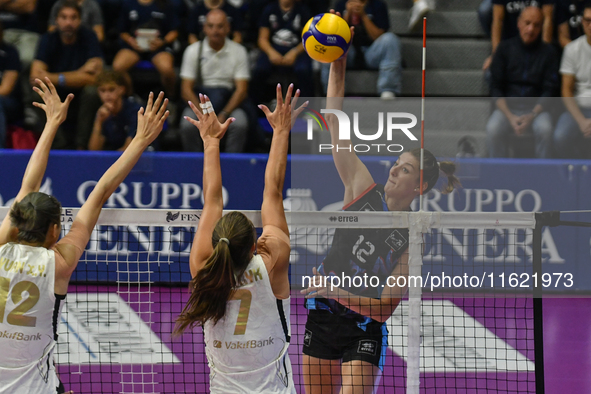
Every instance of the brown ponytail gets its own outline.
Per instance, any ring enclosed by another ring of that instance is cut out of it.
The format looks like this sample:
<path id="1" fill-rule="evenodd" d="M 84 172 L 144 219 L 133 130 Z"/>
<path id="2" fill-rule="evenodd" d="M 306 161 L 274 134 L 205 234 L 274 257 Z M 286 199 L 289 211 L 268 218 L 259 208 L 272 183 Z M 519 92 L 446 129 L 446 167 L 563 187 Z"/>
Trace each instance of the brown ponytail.
<path id="1" fill-rule="evenodd" d="M 447 178 L 447 185 L 442 191 L 443 194 L 447 194 L 452 192 L 456 188 L 461 187 L 461 182 L 454 174 L 456 170 L 456 166 L 455 163 L 448 161 L 439 162 L 440 169 Z"/>
<path id="2" fill-rule="evenodd" d="M 32 192 L 28 194 L 19 202 L 14 203 L 9 213 L 12 226 L 18 228 L 17 240 L 32 243 L 41 243 L 45 242 L 48 230 L 51 225 L 60 223 L 61 219 L 61 205 L 55 197 L 39 192 Z"/>
<path id="3" fill-rule="evenodd" d="M 241 280 L 245 270 L 248 265 L 251 251 L 256 239 L 256 233 L 251 221 L 243 214 L 239 212 L 230 212 L 219 220 L 214 229 L 212 236 L 213 253 L 207 260 L 204 266 L 191 281 L 189 285 L 191 292 L 190 298 L 178 319 L 173 334 L 178 335 L 182 334 L 187 328 L 192 328 L 196 325 L 204 325 L 209 319 L 213 320 L 214 324 L 224 317 L 227 303 Z"/>
<path id="4" fill-rule="evenodd" d="M 426 193 L 434 187 L 439 179 L 440 171 L 447 177 L 447 185 L 442 189 L 442 193 L 445 194 L 451 193 L 454 189 L 461 186 L 459 179 L 454 174 L 456 170 L 456 166 L 454 162 L 446 161 L 438 162 L 434 155 L 429 151 L 425 149 L 423 157 L 424 161 L 423 166 L 423 176 L 424 182 L 427 182 L 427 188 L 422 192 Z M 409 152 L 420 162 L 420 148 L 415 148 Z"/>

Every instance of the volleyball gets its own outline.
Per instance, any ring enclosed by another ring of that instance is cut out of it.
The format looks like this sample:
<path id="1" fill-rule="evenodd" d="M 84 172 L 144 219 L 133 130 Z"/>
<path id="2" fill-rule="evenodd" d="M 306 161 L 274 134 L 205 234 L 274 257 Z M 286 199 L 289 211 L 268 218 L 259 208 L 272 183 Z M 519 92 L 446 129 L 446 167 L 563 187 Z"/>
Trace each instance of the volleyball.
<path id="1" fill-rule="evenodd" d="M 329 13 L 325 13 L 314 16 L 307 22 L 302 32 L 302 41 L 305 49 L 309 56 L 313 59 L 323 63 L 330 63 L 338 59 L 347 52 L 351 42 L 351 34 L 349 26 L 345 20 L 339 16 Z"/>

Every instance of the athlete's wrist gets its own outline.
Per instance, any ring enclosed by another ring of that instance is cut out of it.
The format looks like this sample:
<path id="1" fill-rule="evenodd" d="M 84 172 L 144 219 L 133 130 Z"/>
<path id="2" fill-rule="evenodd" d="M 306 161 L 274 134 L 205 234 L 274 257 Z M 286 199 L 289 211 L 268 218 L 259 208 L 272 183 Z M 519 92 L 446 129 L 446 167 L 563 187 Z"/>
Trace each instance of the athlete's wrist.
<path id="1" fill-rule="evenodd" d="M 217 147 L 219 150 L 220 141 L 219 139 L 212 137 L 206 137 L 203 141 L 204 145 L 204 149 L 208 148 L 209 147 Z"/>
<path id="2" fill-rule="evenodd" d="M 61 123 L 55 118 L 48 118 L 46 122 L 46 126 L 51 127 L 59 127 Z"/>

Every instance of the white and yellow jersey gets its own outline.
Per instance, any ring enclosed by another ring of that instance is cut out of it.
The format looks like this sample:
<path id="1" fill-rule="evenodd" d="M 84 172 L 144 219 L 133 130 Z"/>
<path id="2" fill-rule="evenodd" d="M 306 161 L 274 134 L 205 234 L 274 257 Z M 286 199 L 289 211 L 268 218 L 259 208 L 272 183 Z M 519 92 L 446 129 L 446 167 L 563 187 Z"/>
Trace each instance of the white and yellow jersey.
<path id="1" fill-rule="evenodd" d="M 212 393 L 295 393 L 290 360 L 287 352 L 290 338 L 290 299 L 278 300 L 273 293 L 265 265 L 260 255 L 255 255 L 251 260 L 245 272 L 241 286 L 236 290 L 231 301 L 227 304 L 225 316 L 215 325 L 209 320 L 204 326 L 206 352 L 210 369 L 210 388 Z"/>
<path id="2" fill-rule="evenodd" d="M 0 246 L 0 394 L 29 393 L 41 394 L 56 393 L 59 382 L 55 370 L 53 359 L 53 352 L 57 339 L 57 331 L 61 310 L 65 296 L 54 295 L 55 273 L 55 251 L 42 248 L 13 243 Z"/>

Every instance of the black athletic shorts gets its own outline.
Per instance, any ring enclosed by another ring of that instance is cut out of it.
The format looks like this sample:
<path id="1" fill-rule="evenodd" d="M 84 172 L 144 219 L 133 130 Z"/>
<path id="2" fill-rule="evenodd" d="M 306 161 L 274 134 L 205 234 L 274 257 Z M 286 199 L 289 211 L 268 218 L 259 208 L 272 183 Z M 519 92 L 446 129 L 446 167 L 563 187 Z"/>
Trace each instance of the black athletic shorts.
<path id="1" fill-rule="evenodd" d="M 344 362 L 359 360 L 367 362 L 379 367 L 383 371 L 388 332 L 385 323 L 381 323 L 371 319 L 367 324 L 359 322 L 351 317 L 337 315 L 325 310 L 310 310 L 305 330 L 303 353 L 309 356 L 321 359 L 330 360 L 340 359 Z"/>

